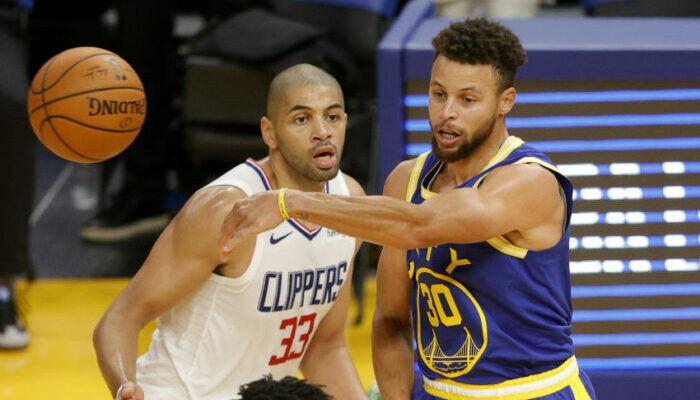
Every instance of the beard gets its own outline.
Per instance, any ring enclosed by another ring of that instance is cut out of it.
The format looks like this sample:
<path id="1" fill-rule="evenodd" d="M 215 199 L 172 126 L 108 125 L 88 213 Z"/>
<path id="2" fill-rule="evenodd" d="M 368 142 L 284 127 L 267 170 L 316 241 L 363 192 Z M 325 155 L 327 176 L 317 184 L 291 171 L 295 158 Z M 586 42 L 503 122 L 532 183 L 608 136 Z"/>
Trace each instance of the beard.
<path id="1" fill-rule="evenodd" d="M 439 147 L 435 138 L 435 134 L 441 129 L 444 124 L 439 125 L 437 128 L 433 128 L 431 122 L 431 128 L 434 133 L 431 138 L 432 152 L 439 161 L 446 163 L 450 163 L 462 160 L 468 157 L 488 139 L 493 131 L 497 120 L 496 115 L 485 122 L 474 131 L 471 138 L 468 138 L 466 132 L 461 129 L 454 129 L 450 127 L 451 130 L 459 131 L 463 140 L 456 149 L 452 150 L 443 149 Z"/>
<path id="2" fill-rule="evenodd" d="M 291 150 L 277 135 L 278 149 L 287 163 L 294 171 L 310 181 L 317 182 L 324 182 L 334 178 L 337 174 L 339 170 L 339 166 L 342 148 L 340 152 L 333 143 L 329 142 L 319 143 L 311 149 L 308 157 L 304 157 Z M 326 169 L 318 169 L 310 160 L 314 151 L 320 146 L 331 146 L 335 151 L 336 163 L 332 168 Z"/>

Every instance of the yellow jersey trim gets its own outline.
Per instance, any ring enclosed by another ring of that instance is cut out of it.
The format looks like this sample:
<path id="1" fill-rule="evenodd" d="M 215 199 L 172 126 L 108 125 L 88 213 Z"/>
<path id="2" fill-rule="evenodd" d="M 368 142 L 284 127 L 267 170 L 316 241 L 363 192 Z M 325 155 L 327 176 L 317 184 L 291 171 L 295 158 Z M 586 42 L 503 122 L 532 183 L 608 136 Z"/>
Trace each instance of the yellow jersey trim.
<path id="1" fill-rule="evenodd" d="M 406 199 L 407 202 L 411 202 L 411 199 L 416 189 L 418 183 L 418 179 L 422 170 L 424 164 L 430 152 L 425 152 L 418 156 L 414 165 L 412 169 L 409 181 L 407 188 Z"/>
<path id="2" fill-rule="evenodd" d="M 592 400 L 579 376 L 577 375 L 575 380 L 571 384 L 571 389 L 574 395 L 574 400 Z"/>
<path id="3" fill-rule="evenodd" d="M 532 163 L 538 164 L 563 176 L 565 176 L 556 166 L 538 158 L 529 156 L 530 157 L 524 157 L 520 159 L 513 163 L 513 164 L 517 164 Z"/>
<path id="4" fill-rule="evenodd" d="M 518 258 L 523 259 L 527 256 L 528 249 L 523 248 L 515 245 L 510 242 L 502 236 L 498 236 L 487 240 L 486 242 L 497 250 L 508 255 Z"/>
<path id="5" fill-rule="evenodd" d="M 509 136 L 499 150 L 483 168 L 480 172 L 482 172 L 488 169 L 494 165 L 502 161 L 506 158 L 517 148 L 524 144 L 523 140 L 515 136 Z"/>
<path id="6" fill-rule="evenodd" d="M 443 399 L 456 400 L 529 400 L 549 395 L 570 386 L 576 396 L 576 400 L 591 400 L 579 378 L 579 370 L 574 355 L 560 366 L 549 371 L 525 377 L 505 381 L 497 384 L 481 385 L 464 384 L 446 379 L 431 380 L 424 377 L 425 384 L 424 388 L 429 394 Z"/>

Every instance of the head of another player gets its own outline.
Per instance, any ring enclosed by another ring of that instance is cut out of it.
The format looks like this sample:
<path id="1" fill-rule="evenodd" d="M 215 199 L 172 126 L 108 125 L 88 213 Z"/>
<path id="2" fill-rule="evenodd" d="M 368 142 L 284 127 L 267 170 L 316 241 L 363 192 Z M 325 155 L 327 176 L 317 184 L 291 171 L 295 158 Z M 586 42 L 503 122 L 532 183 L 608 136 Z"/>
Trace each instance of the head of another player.
<path id="1" fill-rule="evenodd" d="M 317 182 L 329 180 L 337 175 L 343 146 L 347 121 L 342 90 L 336 79 L 321 69 L 309 64 L 298 64 L 283 71 L 274 78 L 268 91 L 267 115 L 261 119 L 261 129 L 264 140 L 270 149 L 270 157 L 275 157 L 284 162 L 292 173 L 298 174 L 306 179 Z"/>
<path id="2" fill-rule="evenodd" d="M 469 157 L 496 129 L 505 129 L 505 116 L 513 106 L 515 99 L 514 81 L 517 68 L 523 65 L 527 60 L 525 52 L 517 36 L 501 24 L 481 18 L 454 23 L 444 29 L 433 39 L 432 44 L 436 52 L 431 71 L 429 99 L 429 115 L 431 127 L 433 153 L 444 162 L 454 162 Z"/>
<path id="3" fill-rule="evenodd" d="M 295 377 L 289 376 L 283 378 L 279 380 L 274 380 L 271 375 L 267 375 L 263 378 L 241 386 L 238 394 L 242 400 L 328 400 L 333 399 L 329 395 L 322 391 L 320 387 L 308 383 Z"/>

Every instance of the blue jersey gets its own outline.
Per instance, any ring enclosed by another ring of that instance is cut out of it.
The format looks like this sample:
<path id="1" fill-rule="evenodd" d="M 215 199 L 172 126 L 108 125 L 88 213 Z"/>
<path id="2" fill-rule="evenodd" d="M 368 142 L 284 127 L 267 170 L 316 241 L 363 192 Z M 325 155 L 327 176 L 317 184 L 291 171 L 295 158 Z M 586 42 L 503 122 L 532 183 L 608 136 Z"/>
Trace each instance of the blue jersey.
<path id="1" fill-rule="evenodd" d="M 567 208 L 565 231 L 558 243 L 548 250 L 532 251 L 516 246 L 500 235 L 483 242 L 467 244 L 450 243 L 407 251 L 407 265 L 412 283 L 412 315 L 418 365 L 423 378 L 461 385 L 488 385 L 551 371 L 573 360 L 574 349 L 571 338 L 571 308 L 569 261 L 569 225 L 572 209 L 572 184 L 546 156 L 512 135 L 480 173 L 457 187 L 477 187 L 490 172 L 499 167 L 511 164 L 536 163 L 551 171 L 556 177 L 563 190 Z M 434 193 L 430 191 L 431 184 L 444 165 L 430 152 L 418 156 L 409 182 L 406 199 L 418 205 Z"/>

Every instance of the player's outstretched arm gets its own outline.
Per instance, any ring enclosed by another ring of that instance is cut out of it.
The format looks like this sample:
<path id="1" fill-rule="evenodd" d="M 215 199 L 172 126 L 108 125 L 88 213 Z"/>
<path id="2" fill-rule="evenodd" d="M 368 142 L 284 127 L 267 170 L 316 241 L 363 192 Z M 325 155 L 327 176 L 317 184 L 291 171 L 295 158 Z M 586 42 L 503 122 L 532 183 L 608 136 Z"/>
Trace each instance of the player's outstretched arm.
<path id="1" fill-rule="evenodd" d="M 384 246 L 381 253 L 377 270 L 377 296 L 372 329 L 372 354 L 374 370 L 382 400 L 405 400 L 410 398 L 413 381 L 413 363 L 412 332 L 410 321 L 410 303 L 411 283 L 408 276 L 405 250 Z M 413 162 L 406 162 L 399 165 L 388 178 L 384 190 L 384 195 L 396 198 L 405 197 L 408 176 Z"/>
<path id="2" fill-rule="evenodd" d="M 537 237 L 530 249 L 542 249 L 554 245 L 560 239 L 564 213 L 557 180 L 552 173 L 536 164 L 517 164 L 498 168 L 490 173 L 479 188 L 461 188 L 434 195 L 419 205 L 409 203 L 401 199 L 384 196 L 347 197 L 288 190 L 283 199 L 288 215 L 367 241 L 402 249 L 423 248 L 447 242 L 472 243 L 484 241 L 503 234 L 518 231 L 523 235 Z M 220 244 L 223 260 L 230 254 L 230 247 L 249 236 L 274 226 L 282 221 L 278 207 L 278 191 L 273 191 L 239 201 L 227 217 L 223 226 Z M 535 228 L 535 232 L 525 232 Z"/>
<path id="3" fill-rule="evenodd" d="M 346 345 L 344 333 L 350 301 L 350 292 L 354 262 L 353 258 L 345 281 L 331 309 L 323 319 L 304 356 L 300 368 L 305 377 L 310 383 L 324 386 L 323 390 L 335 399 L 367 399 L 355 367 L 350 356 Z M 345 176 L 351 195 L 361 196 L 365 194 L 361 186 L 353 179 Z M 355 251 L 355 256 L 362 242 L 357 240 Z"/>
<path id="4" fill-rule="evenodd" d="M 93 340 L 99 366 L 112 394 L 116 396 L 121 387 L 120 398 L 125 399 L 143 399 L 143 391 L 136 384 L 136 365 L 138 333 L 149 322 L 172 307 L 201 284 L 220 263 L 217 245 L 220 223 L 233 202 L 245 196 L 239 189 L 221 186 L 201 190 L 194 195 L 165 229 L 156 242 L 143 265 L 134 277 L 106 311 L 94 331 Z"/>

